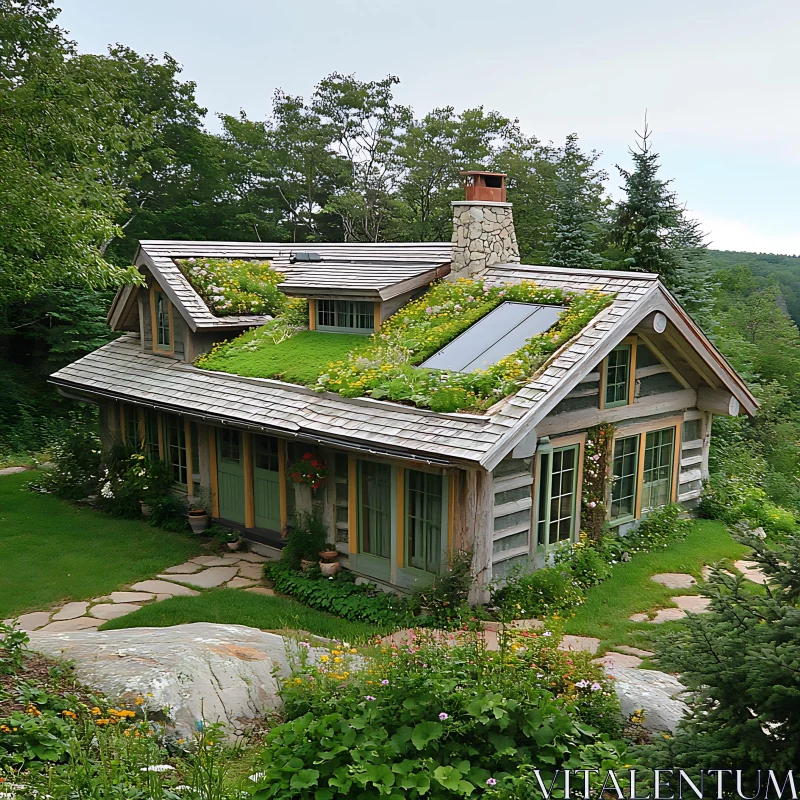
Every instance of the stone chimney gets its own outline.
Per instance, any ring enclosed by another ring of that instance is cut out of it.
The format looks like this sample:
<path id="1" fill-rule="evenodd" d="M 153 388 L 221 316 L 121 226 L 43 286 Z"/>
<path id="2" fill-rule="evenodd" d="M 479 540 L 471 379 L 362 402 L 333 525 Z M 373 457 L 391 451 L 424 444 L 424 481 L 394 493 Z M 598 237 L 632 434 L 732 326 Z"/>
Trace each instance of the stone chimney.
<path id="1" fill-rule="evenodd" d="M 505 174 L 487 172 L 472 171 L 460 173 L 465 177 L 465 200 L 453 202 L 453 221 L 451 279 L 479 277 L 488 267 L 496 264 L 520 261 L 518 245 L 513 223 L 512 204 L 506 201 Z"/>

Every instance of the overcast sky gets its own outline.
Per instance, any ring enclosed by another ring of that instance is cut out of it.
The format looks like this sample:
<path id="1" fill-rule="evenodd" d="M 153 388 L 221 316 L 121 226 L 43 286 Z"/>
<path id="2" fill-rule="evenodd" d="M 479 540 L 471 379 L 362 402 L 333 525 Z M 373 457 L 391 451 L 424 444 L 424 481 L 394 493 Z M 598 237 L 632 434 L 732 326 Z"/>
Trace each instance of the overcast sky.
<path id="1" fill-rule="evenodd" d="M 275 86 L 306 97 L 320 78 L 334 70 L 370 80 L 394 73 L 402 79 L 395 96 L 421 114 L 437 106 L 453 105 L 458 110 L 479 105 L 518 118 L 525 133 L 560 143 L 569 132 L 578 132 L 584 148 L 601 150 L 612 193 L 618 195 L 619 178 L 614 164 L 628 165 L 627 148 L 647 111 L 665 177 L 672 177 L 679 196 L 702 222 L 714 248 L 800 254 L 800 2 L 796 0 L 672 0 L 668 3 L 613 0 L 285 0 L 56 0 L 63 10 L 60 20 L 83 52 L 102 52 L 109 43 L 121 42 L 141 53 L 172 54 L 184 67 L 184 77 L 196 81 L 198 101 L 209 109 L 209 128 L 218 129 L 212 114 L 245 110 L 252 119 L 266 116 Z"/>

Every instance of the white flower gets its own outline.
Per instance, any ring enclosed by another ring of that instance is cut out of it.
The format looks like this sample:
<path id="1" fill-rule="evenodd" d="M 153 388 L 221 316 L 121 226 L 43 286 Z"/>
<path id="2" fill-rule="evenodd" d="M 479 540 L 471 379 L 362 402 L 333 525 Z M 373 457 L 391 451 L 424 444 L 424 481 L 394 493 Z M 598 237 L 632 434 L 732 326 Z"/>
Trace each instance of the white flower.
<path id="1" fill-rule="evenodd" d="M 140 768 L 140 771 L 144 772 L 148 772 L 163 773 L 170 771 L 174 771 L 175 767 L 165 764 L 160 765 L 153 765 L 145 767 Z"/>

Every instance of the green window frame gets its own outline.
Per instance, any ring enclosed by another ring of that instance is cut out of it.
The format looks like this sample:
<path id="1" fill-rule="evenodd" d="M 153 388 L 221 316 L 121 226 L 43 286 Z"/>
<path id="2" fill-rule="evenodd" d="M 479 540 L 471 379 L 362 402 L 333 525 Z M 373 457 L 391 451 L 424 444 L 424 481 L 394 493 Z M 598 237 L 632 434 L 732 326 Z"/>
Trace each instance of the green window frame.
<path id="1" fill-rule="evenodd" d="M 277 437 L 263 435 L 255 436 L 254 449 L 254 462 L 256 468 L 271 472 L 279 472 L 279 445 Z"/>
<path id="2" fill-rule="evenodd" d="M 342 300 L 318 299 L 316 303 L 316 329 L 325 331 L 338 332 L 374 333 L 374 304 L 370 302 Z"/>
<path id="3" fill-rule="evenodd" d="M 432 473 L 409 469 L 405 473 L 405 507 L 406 565 L 418 569 L 435 574 L 440 573 L 442 562 L 442 541 L 444 498 L 444 480 L 441 474 Z"/>
<path id="4" fill-rule="evenodd" d="M 358 518 L 359 552 L 382 558 L 391 559 L 392 485 L 392 469 L 390 465 L 382 463 L 362 460 L 358 462 L 358 492 L 359 508 Z"/>
<path id="5" fill-rule="evenodd" d="M 170 323 L 170 314 L 169 301 L 165 294 L 157 288 L 154 292 L 155 305 L 156 337 L 156 348 L 160 350 L 172 350 L 172 335 Z"/>
<path id="6" fill-rule="evenodd" d="M 242 440 L 240 431 L 229 428 L 224 428 L 221 430 L 220 445 L 220 456 L 221 460 L 233 463 L 240 463 L 242 455 Z"/>
<path id="7" fill-rule="evenodd" d="M 614 443 L 614 449 L 612 463 L 612 478 L 613 482 L 611 491 L 610 516 L 612 524 L 618 524 L 635 519 L 639 465 L 639 449 L 640 435 L 636 435 L 617 438 Z"/>
<path id="8" fill-rule="evenodd" d="M 573 541 L 575 537 L 579 460 L 580 446 L 577 444 L 541 452 L 539 462 L 537 517 L 537 543 L 540 548 L 554 547 L 564 542 Z"/>
<path id="9" fill-rule="evenodd" d="M 166 461 L 169 467 L 175 484 L 185 489 L 188 485 L 188 468 L 185 429 L 183 418 L 171 414 L 165 416 L 164 423 L 165 431 Z"/>
<path id="10" fill-rule="evenodd" d="M 643 457 L 643 470 L 641 508 L 643 512 L 668 504 L 671 499 L 676 429 L 672 427 L 646 433 Z"/>
<path id="11" fill-rule="evenodd" d="M 632 345 L 628 344 L 616 348 L 606 357 L 604 388 L 603 386 L 604 407 L 608 408 L 629 405 L 629 391 L 631 375 L 632 353 Z"/>

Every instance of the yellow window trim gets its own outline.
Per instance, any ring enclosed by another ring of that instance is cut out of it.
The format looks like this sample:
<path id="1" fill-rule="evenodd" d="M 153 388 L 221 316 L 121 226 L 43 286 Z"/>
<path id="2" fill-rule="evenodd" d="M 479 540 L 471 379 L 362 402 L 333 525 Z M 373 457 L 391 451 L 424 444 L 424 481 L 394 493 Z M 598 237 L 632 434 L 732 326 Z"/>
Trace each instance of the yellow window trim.
<path id="1" fill-rule="evenodd" d="M 628 392 L 626 405 L 630 406 L 634 404 L 635 397 L 636 369 L 636 357 L 638 337 L 635 334 L 624 339 L 612 349 L 629 345 L 631 348 L 631 356 L 629 368 L 628 383 Z M 600 375 L 599 410 L 605 410 L 606 387 L 607 373 L 607 363 L 608 355 L 602 361 L 600 365 Z"/>

